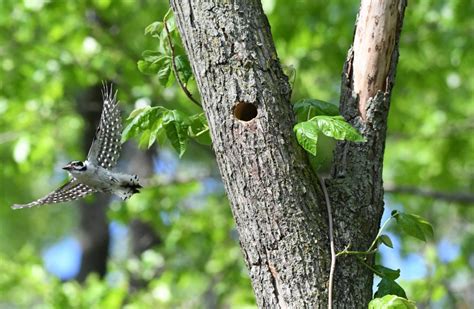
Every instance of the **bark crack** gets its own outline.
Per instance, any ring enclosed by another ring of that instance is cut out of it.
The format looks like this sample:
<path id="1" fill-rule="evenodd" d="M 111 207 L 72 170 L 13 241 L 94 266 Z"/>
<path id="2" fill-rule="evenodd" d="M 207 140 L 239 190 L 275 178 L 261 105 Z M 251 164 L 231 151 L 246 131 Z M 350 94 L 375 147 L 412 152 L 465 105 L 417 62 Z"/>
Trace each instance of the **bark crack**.
<path id="1" fill-rule="evenodd" d="M 281 286 L 281 281 L 278 273 L 274 266 L 268 260 L 267 264 L 271 274 L 271 282 L 273 286 L 275 295 L 278 300 L 279 309 L 280 308 L 284 309 L 289 307 L 283 298 L 283 292 Z"/>

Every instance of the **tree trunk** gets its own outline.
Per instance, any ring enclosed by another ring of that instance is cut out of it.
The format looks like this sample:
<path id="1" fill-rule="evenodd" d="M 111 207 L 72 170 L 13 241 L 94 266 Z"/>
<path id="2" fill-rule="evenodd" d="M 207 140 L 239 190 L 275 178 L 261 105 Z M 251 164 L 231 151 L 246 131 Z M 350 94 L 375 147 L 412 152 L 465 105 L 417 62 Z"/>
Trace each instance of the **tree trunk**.
<path id="1" fill-rule="evenodd" d="M 329 255 L 327 243 L 327 220 L 317 194 L 317 182 L 303 151 L 298 145 L 292 130 L 294 118 L 290 101 L 291 89 L 278 61 L 267 20 L 258 1 L 217 1 L 213 4 L 209 1 L 172 1 L 178 27 L 182 36 L 199 87 L 210 128 L 218 164 L 232 208 L 242 249 L 250 274 L 258 305 L 266 308 L 304 307 L 310 304 L 317 304 L 325 299 L 324 287 L 327 281 Z"/>
<path id="2" fill-rule="evenodd" d="M 110 199 L 109 195 L 96 193 L 93 203 L 83 199 L 79 201 L 80 205 L 79 210 L 80 214 L 79 231 L 79 235 L 82 251 L 80 270 L 76 278 L 79 282 L 84 282 L 88 275 L 93 272 L 98 274 L 101 277 L 105 276 L 108 257 L 109 240 L 110 241 L 106 212 Z M 100 119 L 102 108 L 101 86 L 97 85 L 93 87 L 90 87 L 79 95 L 77 99 L 77 109 L 83 118 L 85 123 L 85 131 L 83 139 L 82 148 L 85 154 L 87 154 L 94 136 Z"/>
<path id="3" fill-rule="evenodd" d="M 134 173 L 140 176 L 141 182 L 142 185 L 147 186 L 147 180 L 152 178 L 154 174 L 154 167 L 153 158 L 156 154 L 156 147 L 145 151 L 139 149 L 135 143 L 126 143 L 123 148 L 123 154 L 122 159 L 128 163 L 126 170 L 129 173 Z M 130 257 L 140 258 L 141 254 L 147 250 L 152 248 L 158 245 L 162 242 L 157 232 L 150 223 L 137 219 L 133 219 L 129 225 L 129 240 L 128 245 L 130 249 L 129 253 Z M 149 280 L 143 279 L 140 273 L 130 271 L 129 276 L 129 291 L 134 292 L 144 288 L 149 284 Z M 159 268 L 155 271 L 159 274 Z"/>
<path id="4" fill-rule="evenodd" d="M 398 46 L 406 4 L 406 0 L 388 1 L 363 0 L 359 11 L 354 38 L 353 46 L 349 51 L 342 77 L 340 111 L 344 118 L 361 131 L 367 140 L 367 143 L 354 143 L 342 142 L 337 144 L 334 160 L 332 178 L 327 181 L 328 189 L 334 215 L 336 251 L 340 251 L 349 245 L 351 250 L 367 250 L 377 233 L 383 211 L 383 191 L 382 172 L 388 112 L 398 58 Z M 350 256 L 343 256 L 337 260 L 334 293 L 336 308 L 346 304 L 359 308 L 366 307 L 372 296 L 373 273 L 354 258 Z M 373 265 L 373 257 L 368 261 Z"/>
<path id="5" fill-rule="evenodd" d="M 258 306 L 262 308 L 326 308 L 329 266 L 330 262 L 327 213 L 322 192 L 308 162 L 306 155 L 297 143 L 292 129 L 295 121 L 290 100 L 291 89 L 279 63 L 270 32 L 270 28 L 259 1 L 240 0 L 218 1 L 184 1 L 172 0 L 171 5 L 199 88 L 210 129 L 218 164 L 231 205 L 236 223 L 242 250 L 250 275 Z M 377 100 L 368 99 L 364 116 L 359 118 L 357 100 L 347 101 L 348 93 L 352 93 L 352 83 L 345 78 L 342 105 L 343 114 L 361 129 L 369 141 L 365 145 L 342 144 L 337 147 L 333 179 L 328 180 L 331 199 L 334 203 L 337 244 L 343 248 L 349 239 L 354 247 L 366 249 L 375 235 L 383 207 L 382 200 L 381 174 L 387 104 L 392 83 L 390 79 Z M 371 298 L 372 274 L 350 259 L 344 259 L 336 275 L 335 307 L 364 307 Z M 390 67 L 381 74 L 393 77 L 396 60 L 396 44 L 399 32 L 394 32 L 391 40 Z M 387 16 L 400 22 L 403 15 L 403 5 L 401 10 L 395 10 L 395 16 Z M 372 52 L 376 54 L 380 51 L 373 47 Z M 355 57 L 348 60 L 348 68 Z M 386 107 L 381 113 L 381 105 Z"/>

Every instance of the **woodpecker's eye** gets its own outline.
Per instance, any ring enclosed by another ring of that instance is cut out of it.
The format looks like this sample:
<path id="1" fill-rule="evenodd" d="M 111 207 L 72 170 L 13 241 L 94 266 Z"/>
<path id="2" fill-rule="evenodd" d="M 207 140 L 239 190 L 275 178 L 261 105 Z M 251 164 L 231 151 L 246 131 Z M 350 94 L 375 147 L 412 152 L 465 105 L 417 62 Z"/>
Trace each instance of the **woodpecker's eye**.
<path id="1" fill-rule="evenodd" d="M 75 161 L 71 164 L 74 166 L 83 167 L 83 165 L 84 167 L 83 162 L 79 161 Z"/>

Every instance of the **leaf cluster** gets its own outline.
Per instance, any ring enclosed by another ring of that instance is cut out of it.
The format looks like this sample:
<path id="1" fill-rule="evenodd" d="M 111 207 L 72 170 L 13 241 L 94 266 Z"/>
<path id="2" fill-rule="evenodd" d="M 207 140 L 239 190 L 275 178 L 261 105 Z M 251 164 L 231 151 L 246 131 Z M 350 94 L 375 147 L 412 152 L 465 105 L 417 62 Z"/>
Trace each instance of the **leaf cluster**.
<path id="1" fill-rule="evenodd" d="M 357 142 L 362 142 L 366 141 L 364 137 L 341 116 L 339 114 L 338 107 L 331 103 L 314 99 L 304 99 L 294 103 L 294 110 L 297 115 L 298 120 L 305 119 L 294 126 L 294 130 L 298 143 L 311 155 L 316 156 L 317 152 L 318 136 L 321 134 L 339 140 L 343 140 Z"/>
<path id="2" fill-rule="evenodd" d="M 163 143 L 166 138 L 181 157 L 185 153 L 189 139 L 193 138 L 200 143 L 210 146 L 209 128 L 204 113 L 195 114 L 191 116 L 187 116 L 179 110 L 170 110 L 161 106 L 156 106 L 152 107 L 149 106 L 137 109 L 132 112 L 127 120 L 131 120 L 122 132 L 122 141 L 125 141 L 132 137 L 140 135 L 139 145 L 143 147 L 151 147 L 157 141 Z"/>
<path id="3" fill-rule="evenodd" d="M 375 253 L 380 245 L 383 244 L 393 249 L 393 243 L 389 236 L 385 234 L 381 234 L 386 225 L 393 219 L 395 219 L 397 223 L 405 234 L 425 242 L 433 238 L 434 234 L 431 224 L 423 218 L 419 216 L 396 211 L 393 211 L 390 217 L 382 226 L 377 236 L 367 251 L 363 252 L 352 252 L 345 250 L 341 253 L 350 254 L 359 254 L 366 255 Z M 412 302 L 407 300 L 407 296 L 404 290 L 395 280 L 399 278 L 400 274 L 400 269 L 395 270 L 381 265 L 369 266 L 363 259 L 359 258 L 360 261 L 366 266 L 373 271 L 374 274 L 381 278 L 381 280 L 377 286 L 378 288 L 374 295 L 374 300 L 379 299 L 373 304 L 381 304 L 386 302 L 391 304 L 394 300 L 396 303 L 400 302 L 403 304 L 412 304 Z M 387 295 L 398 296 L 395 300 L 389 297 L 385 298 Z M 393 307 L 385 307 L 389 308 Z M 413 307 L 405 307 L 409 308 Z"/>
<path id="4" fill-rule="evenodd" d="M 192 76 L 191 68 L 188 59 L 181 46 L 175 25 L 174 16 L 167 17 L 168 13 L 162 21 L 156 21 L 149 25 L 145 29 L 145 35 L 149 35 L 156 39 L 158 47 L 154 50 L 147 50 L 142 53 L 143 59 L 138 61 L 137 65 L 140 72 L 152 76 L 156 76 L 160 84 L 165 87 L 173 85 L 175 78 L 179 78 L 185 85 L 189 81 Z M 173 66 L 177 69 L 175 73 Z M 179 76 L 175 76 L 176 72 Z"/>

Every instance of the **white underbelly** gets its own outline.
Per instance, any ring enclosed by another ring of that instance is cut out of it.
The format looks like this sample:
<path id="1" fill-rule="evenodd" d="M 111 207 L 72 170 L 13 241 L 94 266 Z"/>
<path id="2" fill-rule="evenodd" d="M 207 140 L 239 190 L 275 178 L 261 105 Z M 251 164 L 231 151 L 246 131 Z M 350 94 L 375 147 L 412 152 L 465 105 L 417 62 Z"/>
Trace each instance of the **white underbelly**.
<path id="1" fill-rule="evenodd" d="M 76 179 L 83 184 L 88 186 L 98 191 L 105 192 L 111 192 L 117 184 L 117 180 L 113 176 L 113 174 L 106 170 L 102 170 L 100 173 L 96 172 L 91 175 L 75 175 Z"/>

